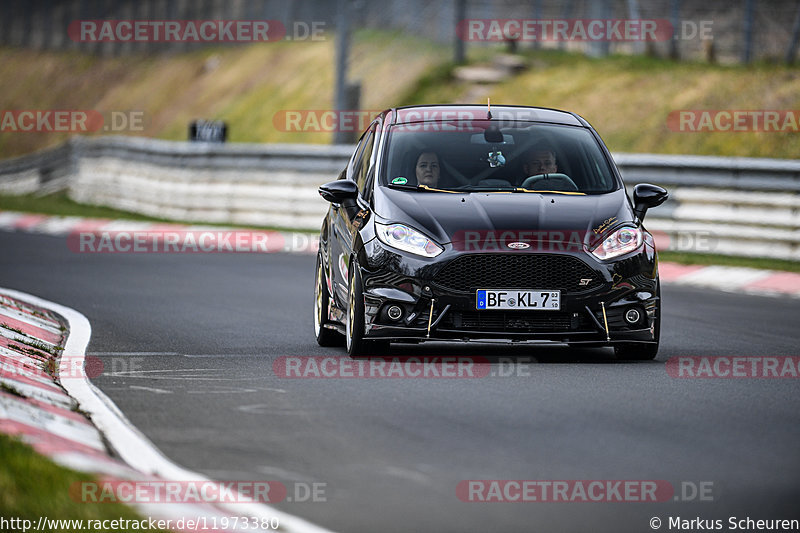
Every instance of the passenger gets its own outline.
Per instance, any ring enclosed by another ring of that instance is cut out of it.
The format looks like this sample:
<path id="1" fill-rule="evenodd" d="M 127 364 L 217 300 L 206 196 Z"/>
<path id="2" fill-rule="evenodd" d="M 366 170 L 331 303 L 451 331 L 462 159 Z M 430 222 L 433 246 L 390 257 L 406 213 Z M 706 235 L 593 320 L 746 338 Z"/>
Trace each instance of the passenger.
<path id="1" fill-rule="evenodd" d="M 418 185 L 424 185 L 430 187 L 437 187 L 440 176 L 440 165 L 438 156 L 435 152 L 425 151 L 418 156 L 415 166 L 416 177 Z"/>

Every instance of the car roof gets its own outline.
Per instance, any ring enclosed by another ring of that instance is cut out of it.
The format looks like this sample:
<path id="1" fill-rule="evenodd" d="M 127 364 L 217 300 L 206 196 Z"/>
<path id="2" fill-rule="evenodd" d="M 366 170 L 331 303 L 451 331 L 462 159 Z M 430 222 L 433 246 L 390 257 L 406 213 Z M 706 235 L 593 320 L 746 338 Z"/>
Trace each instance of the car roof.
<path id="1" fill-rule="evenodd" d="M 390 124 L 408 124 L 418 122 L 429 122 L 471 120 L 486 120 L 488 116 L 487 112 L 490 108 L 486 105 L 465 105 L 443 104 L 441 105 L 423 105 L 398 107 L 387 110 Z M 492 120 L 542 122 L 577 126 L 590 127 L 588 123 L 581 117 L 574 113 L 548 108 L 525 106 L 491 105 Z"/>

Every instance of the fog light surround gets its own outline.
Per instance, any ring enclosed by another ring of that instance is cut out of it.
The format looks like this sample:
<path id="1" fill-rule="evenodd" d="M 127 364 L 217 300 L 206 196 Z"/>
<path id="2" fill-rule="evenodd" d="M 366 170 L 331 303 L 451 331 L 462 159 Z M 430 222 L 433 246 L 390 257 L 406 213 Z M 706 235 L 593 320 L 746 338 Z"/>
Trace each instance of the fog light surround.
<path id="1" fill-rule="evenodd" d="M 636 307 L 631 307 L 626 310 L 624 317 L 625 321 L 630 325 L 634 325 L 638 324 L 641 320 L 643 316 L 642 312 Z"/>
<path id="2" fill-rule="evenodd" d="M 401 319 L 403 313 L 402 308 L 396 305 L 391 305 L 387 310 L 387 314 L 390 319 L 394 321 L 397 321 Z"/>

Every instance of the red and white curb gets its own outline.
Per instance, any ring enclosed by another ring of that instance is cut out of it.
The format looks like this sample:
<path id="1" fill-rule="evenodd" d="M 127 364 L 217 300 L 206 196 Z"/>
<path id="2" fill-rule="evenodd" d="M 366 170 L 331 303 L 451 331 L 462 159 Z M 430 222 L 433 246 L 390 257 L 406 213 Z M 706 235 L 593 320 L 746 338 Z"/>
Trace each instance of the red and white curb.
<path id="1" fill-rule="evenodd" d="M 800 298 L 800 273 L 767 270 L 741 267 L 690 265 L 665 262 L 659 262 L 659 276 L 663 282 L 678 285 L 684 285 L 709 288 L 730 292 L 751 294 L 767 296 L 786 296 Z"/>
<path id="2" fill-rule="evenodd" d="M 69 468 L 95 474 L 101 483 L 137 482 L 142 483 L 175 482 L 215 486 L 220 493 L 231 492 L 205 476 L 185 469 L 170 461 L 136 428 L 132 425 L 109 398 L 89 381 L 83 372 L 85 356 L 91 333 L 89 319 L 72 309 L 16 290 L 0 288 L 0 432 L 18 437 L 40 453 Z M 144 515 L 178 524 L 181 519 L 205 520 L 205 524 L 231 524 L 235 517 L 257 518 L 259 522 L 277 518 L 282 532 L 322 533 L 328 531 L 302 519 L 241 495 L 226 502 L 178 503 L 130 502 Z M 210 531 L 268 531 L 237 520 L 237 526 L 205 530 Z M 172 527 L 178 531 L 198 531 L 199 527 Z M 57 367 L 59 378 L 52 375 Z"/>
<path id="3" fill-rule="evenodd" d="M 800 297 L 800 273 L 738 267 L 689 265 L 666 262 L 660 262 L 659 273 L 663 283 L 710 288 L 730 292 L 775 296 Z M 201 232 L 205 231 L 220 232 L 241 232 L 243 228 L 224 228 L 216 227 L 74 217 L 67 217 L 0 211 L 0 231 L 20 231 L 62 236 L 90 233 L 100 236 L 107 234 L 112 235 L 121 232 Z M 267 251 L 314 254 L 318 248 L 318 237 L 306 233 L 273 231 L 265 231 L 272 244 Z"/>
<path id="4" fill-rule="evenodd" d="M 288 231 L 248 229 L 240 227 L 226 227 L 203 225 L 189 225 L 168 223 L 45 215 L 0 210 L 0 231 L 18 231 L 67 237 L 66 244 L 75 253 L 131 253 L 157 251 L 161 250 L 165 253 L 230 252 L 264 253 L 283 252 L 315 254 L 318 248 L 318 236 L 314 234 Z M 211 247 L 205 247 L 206 241 Z"/>

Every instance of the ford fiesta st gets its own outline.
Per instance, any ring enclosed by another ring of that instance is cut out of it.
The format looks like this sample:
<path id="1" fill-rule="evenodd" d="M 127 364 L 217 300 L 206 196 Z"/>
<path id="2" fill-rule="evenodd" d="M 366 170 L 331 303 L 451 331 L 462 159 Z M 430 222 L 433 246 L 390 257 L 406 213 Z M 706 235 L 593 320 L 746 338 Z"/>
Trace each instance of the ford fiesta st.
<path id="1" fill-rule="evenodd" d="M 660 289 L 654 240 L 641 224 L 647 210 L 666 201 L 667 191 L 654 185 L 638 184 L 629 198 L 619 172 L 601 138 L 584 119 L 573 113 L 541 108 L 487 105 L 406 107 L 382 111 L 363 134 L 339 179 L 319 187 L 320 195 L 331 204 L 322 225 L 316 269 L 314 322 L 317 342 L 324 347 L 344 343 L 350 356 L 377 355 L 392 342 L 505 339 L 512 341 L 551 341 L 577 346 L 612 346 L 620 359 L 653 359 L 658 352 L 661 312 Z"/>

